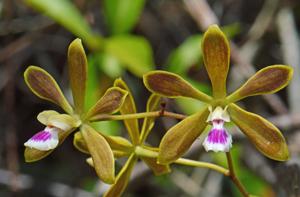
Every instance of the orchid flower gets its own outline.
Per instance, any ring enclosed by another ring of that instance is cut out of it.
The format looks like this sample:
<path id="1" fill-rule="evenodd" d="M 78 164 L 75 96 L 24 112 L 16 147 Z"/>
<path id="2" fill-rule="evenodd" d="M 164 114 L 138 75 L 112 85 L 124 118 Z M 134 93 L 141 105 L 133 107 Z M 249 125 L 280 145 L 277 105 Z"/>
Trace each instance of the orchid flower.
<path id="1" fill-rule="evenodd" d="M 146 157 L 139 154 L 140 151 L 158 152 L 159 149 L 145 145 L 145 141 L 148 136 L 154 125 L 155 118 L 151 117 L 144 117 L 142 128 L 140 128 L 137 119 L 123 119 L 127 131 L 129 135 L 130 141 L 122 137 L 116 136 L 108 136 L 101 134 L 104 138 L 106 138 L 114 153 L 117 158 L 126 156 L 128 158 L 126 162 L 118 174 L 115 183 L 105 192 L 104 197 L 117 197 L 122 195 L 126 188 L 128 184 L 131 173 L 135 165 L 140 158 L 152 171 L 156 176 L 168 173 L 171 171 L 169 165 L 165 165 L 157 164 L 156 158 Z M 128 92 L 128 95 L 125 100 L 120 110 L 121 115 L 132 114 L 136 114 L 137 112 L 135 102 L 131 92 L 126 83 L 121 79 L 115 79 L 114 86 L 122 89 Z M 158 110 L 160 106 L 161 97 L 152 93 L 147 102 L 147 112 Z M 86 143 L 83 140 L 83 138 L 80 132 L 76 132 L 74 140 L 74 146 L 79 150 L 85 153 L 89 154 Z M 93 167 L 95 163 L 93 158 L 88 158 L 87 161 Z"/>
<path id="2" fill-rule="evenodd" d="M 232 121 L 242 131 L 261 153 L 274 160 L 283 161 L 289 159 L 289 154 L 286 142 L 280 131 L 270 122 L 258 115 L 247 111 L 239 107 L 235 102 L 250 96 L 275 93 L 286 86 L 292 77 L 293 71 L 292 67 L 284 65 L 274 65 L 263 68 L 247 80 L 245 84 L 228 96 L 226 90 L 226 81 L 229 68 L 230 52 L 229 43 L 226 37 L 217 25 L 213 25 L 208 28 L 203 37 L 202 44 L 203 57 L 205 66 L 212 84 L 212 97 L 198 90 L 181 77 L 173 73 L 162 71 L 152 71 L 144 75 L 144 83 L 148 90 L 161 96 L 172 98 L 183 97 L 188 97 L 199 100 L 205 103 L 205 107 L 198 112 L 188 117 L 169 129 L 160 143 L 158 161 L 161 164 L 169 164 L 182 156 L 205 129 L 209 123 L 213 126 L 203 144 L 206 150 L 219 151 L 228 152 L 231 147 L 232 139 L 231 135 L 225 128 L 225 123 Z"/>
<path id="3" fill-rule="evenodd" d="M 74 104 L 74 108 L 66 99 L 53 77 L 46 71 L 41 68 L 35 66 L 31 66 L 27 68 L 24 74 L 25 82 L 33 93 L 42 99 L 47 100 L 60 106 L 65 112 L 64 115 L 52 110 L 41 112 L 37 118 L 45 127 L 43 130 L 37 133 L 26 142 L 24 144 L 26 147 L 24 155 L 27 162 L 33 162 L 41 159 L 47 156 L 73 132 L 79 130 L 82 135 L 85 142 L 92 157 L 96 162 L 95 169 L 99 177 L 106 183 L 114 183 L 115 179 L 114 170 L 114 158 L 112 150 L 104 137 L 103 137 L 89 125 L 91 119 L 95 116 L 103 114 L 111 114 L 119 111 L 127 95 L 126 91 L 120 88 L 116 87 L 109 88 L 93 107 L 86 111 L 84 107 L 87 76 L 87 59 L 80 39 L 75 39 L 70 45 L 68 51 L 68 66 L 70 83 Z"/>

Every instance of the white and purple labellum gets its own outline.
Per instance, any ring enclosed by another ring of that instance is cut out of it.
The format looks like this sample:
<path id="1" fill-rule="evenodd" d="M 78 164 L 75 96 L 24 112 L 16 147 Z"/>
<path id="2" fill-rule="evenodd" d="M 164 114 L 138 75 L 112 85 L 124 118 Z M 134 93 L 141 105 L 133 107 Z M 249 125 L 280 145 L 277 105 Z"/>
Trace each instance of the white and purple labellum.
<path id="1" fill-rule="evenodd" d="M 228 152 L 230 149 L 232 145 L 232 139 L 231 135 L 227 132 L 224 126 L 224 123 L 230 121 L 230 118 L 227 112 L 225 107 L 224 111 L 221 107 L 217 107 L 214 111 L 210 110 L 211 112 L 208 121 L 212 123 L 212 128 L 205 139 L 203 143 L 203 145 L 206 151 L 210 151 L 219 152 L 219 151 L 224 152 Z"/>
<path id="2" fill-rule="evenodd" d="M 58 135 L 59 129 L 54 127 L 46 127 L 45 129 L 37 133 L 26 142 L 23 144 L 27 147 L 28 147 L 43 151 L 47 151 L 53 149 L 57 146 L 59 142 Z"/>

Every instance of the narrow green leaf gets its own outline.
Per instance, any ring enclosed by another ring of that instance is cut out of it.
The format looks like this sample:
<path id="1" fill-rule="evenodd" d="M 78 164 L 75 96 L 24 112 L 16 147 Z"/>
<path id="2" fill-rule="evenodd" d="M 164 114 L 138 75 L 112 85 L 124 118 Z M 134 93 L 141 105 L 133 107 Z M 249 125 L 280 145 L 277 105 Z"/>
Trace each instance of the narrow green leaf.
<path id="1" fill-rule="evenodd" d="M 25 0 L 25 3 L 30 6 L 49 17 L 58 23 L 63 26 L 77 36 L 81 38 L 92 48 L 99 48 L 101 40 L 100 36 L 95 36 L 90 27 L 81 14 L 78 9 L 74 6 L 70 0 Z"/>
<path id="2" fill-rule="evenodd" d="M 75 107 L 75 111 L 78 113 L 82 113 L 84 110 L 85 94 L 87 78 L 87 60 L 84 49 L 83 47 L 80 39 L 76 39 L 69 45 L 68 54 L 68 65 L 70 84 L 72 90 L 74 103 Z"/>
<path id="3" fill-rule="evenodd" d="M 144 38 L 139 36 L 125 35 L 121 35 L 117 36 L 114 36 L 110 38 L 106 39 L 105 46 L 105 51 L 110 54 L 117 58 L 127 69 L 137 76 L 140 77 L 147 72 L 154 69 L 152 49 L 148 41 Z"/>
<path id="4" fill-rule="evenodd" d="M 145 0 L 105 0 L 104 3 L 104 11 L 108 26 L 109 26 L 112 33 L 115 34 L 129 33 L 134 26 L 138 20 L 144 6 Z"/>
<path id="5" fill-rule="evenodd" d="M 82 128 L 81 132 L 84 139 L 87 145 L 88 150 L 90 153 L 94 162 L 94 167 L 96 172 L 100 179 L 104 181 L 105 183 L 112 184 L 115 182 L 115 175 L 114 158 L 113 153 L 109 145 L 105 139 L 104 137 L 103 137 L 96 131 L 91 127 L 87 125 L 83 125 Z"/>
<path id="6" fill-rule="evenodd" d="M 201 58 L 200 45 L 202 37 L 201 35 L 193 35 L 189 37 L 178 47 L 178 48 L 173 51 L 172 52 L 169 57 L 166 66 L 167 64 L 166 70 L 182 75 L 185 74 L 188 69 L 192 66 L 199 62 L 200 58 Z"/>

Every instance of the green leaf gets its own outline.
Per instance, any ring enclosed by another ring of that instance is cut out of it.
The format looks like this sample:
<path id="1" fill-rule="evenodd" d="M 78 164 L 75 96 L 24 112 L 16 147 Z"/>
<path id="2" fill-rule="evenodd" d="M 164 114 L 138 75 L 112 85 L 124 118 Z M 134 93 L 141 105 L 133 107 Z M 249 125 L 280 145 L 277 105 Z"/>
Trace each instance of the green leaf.
<path id="1" fill-rule="evenodd" d="M 145 2 L 145 0 L 105 0 L 104 3 L 104 9 L 105 17 L 110 28 L 110 31 L 114 34 L 119 34 L 126 33 L 130 32 L 138 20 L 144 6 Z"/>
<path id="2" fill-rule="evenodd" d="M 140 77 L 147 72 L 154 69 L 152 49 L 148 41 L 144 38 L 139 36 L 125 35 L 120 35 L 118 36 L 114 36 L 110 38 L 106 39 L 105 46 L 105 51 L 115 57 L 131 72 L 137 76 Z"/>
<path id="3" fill-rule="evenodd" d="M 84 18 L 76 7 L 68 0 L 25 0 L 25 3 L 31 7 L 37 10 L 43 14 L 49 17 L 64 27 L 77 36 L 81 38 L 88 44 L 90 48 L 99 48 L 101 40 L 100 36 L 96 36 L 92 31 L 90 27 Z"/>
<path id="4" fill-rule="evenodd" d="M 169 57 L 166 66 L 167 64 L 166 70 L 179 74 L 185 74 L 188 69 L 192 66 L 196 64 L 201 58 L 200 45 L 202 37 L 201 35 L 193 35 L 189 37 L 180 45 L 180 46 L 171 53 Z"/>
<path id="5" fill-rule="evenodd" d="M 99 57 L 99 68 L 107 75 L 112 78 L 116 78 L 122 75 L 124 71 L 124 69 L 121 64 L 119 60 L 115 57 L 109 54 L 105 53 L 101 53 L 98 57 Z"/>

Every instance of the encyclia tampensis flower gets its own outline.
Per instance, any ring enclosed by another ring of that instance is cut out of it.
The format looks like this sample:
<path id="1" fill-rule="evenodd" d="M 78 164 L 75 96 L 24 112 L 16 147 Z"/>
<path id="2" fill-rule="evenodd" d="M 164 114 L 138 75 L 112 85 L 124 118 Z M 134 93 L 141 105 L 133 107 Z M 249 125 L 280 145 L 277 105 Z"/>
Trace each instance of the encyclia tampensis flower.
<path id="1" fill-rule="evenodd" d="M 62 114 L 52 110 L 47 110 L 40 113 L 37 118 L 45 127 L 43 130 L 37 133 L 23 144 L 26 146 L 24 154 L 26 162 L 33 162 L 41 159 L 47 156 L 69 136 L 73 131 L 80 131 L 87 146 L 89 153 L 95 162 L 95 169 L 98 176 L 106 183 L 114 183 L 115 179 L 114 158 L 112 150 L 104 137 L 98 132 L 93 129 L 89 124 L 92 118 L 100 114 L 112 114 L 118 111 L 122 105 L 128 92 L 118 87 L 112 87 L 106 90 L 105 94 L 97 101 L 98 102 L 87 111 L 84 106 L 87 75 L 87 59 L 80 39 L 75 39 L 70 45 L 68 49 L 68 67 L 70 83 L 74 103 L 74 107 L 68 102 L 55 80 L 48 72 L 37 66 L 29 66 L 24 73 L 25 82 L 33 93 L 42 99 L 47 100 L 61 107 L 66 112 Z"/>
<path id="2" fill-rule="evenodd" d="M 130 141 L 120 136 L 111 136 L 107 141 L 110 145 L 114 153 L 115 158 L 128 157 L 126 162 L 116 177 L 115 183 L 111 185 L 109 189 L 103 194 L 103 197 L 112 197 L 121 196 L 127 187 L 133 168 L 140 158 L 153 172 L 156 176 L 168 173 L 171 171 L 169 165 L 161 165 L 156 163 L 156 158 L 141 156 L 136 153 L 140 148 L 152 151 L 157 152 L 157 148 L 152 147 L 148 145 L 145 145 L 145 141 L 150 132 L 154 126 L 155 118 L 151 117 L 144 117 L 142 127 L 139 126 L 138 119 L 124 119 L 123 121 L 129 136 Z M 120 110 L 120 115 L 132 114 L 136 114 L 137 110 L 136 103 L 130 90 L 126 83 L 121 78 L 114 80 L 114 86 L 122 89 L 128 92 L 128 94 Z M 157 110 L 160 108 L 161 97 L 155 94 L 152 94 L 147 101 L 146 112 L 149 112 Z M 77 149 L 84 153 L 89 153 L 86 145 L 80 132 L 76 132 L 74 139 L 74 144 Z M 91 166 L 95 166 L 92 158 L 88 158 L 87 161 Z M 109 136 L 103 135 L 106 139 Z"/>
<path id="3" fill-rule="evenodd" d="M 148 90 L 159 95 L 170 98 L 183 97 L 187 97 L 199 100 L 205 103 L 205 107 L 170 128 L 164 136 L 160 144 L 158 162 L 162 164 L 167 164 L 172 162 L 182 156 L 210 123 L 213 127 L 206 138 L 203 144 L 206 150 L 221 151 L 227 152 L 230 148 L 232 139 L 230 133 L 226 131 L 224 124 L 230 120 L 242 131 L 261 153 L 274 160 L 283 161 L 289 159 L 289 154 L 286 142 L 282 134 L 272 123 L 258 115 L 247 111 L 239 107 L 235 102 L 250 96 L 275 93 L 286 86 L 292 77 L 293 71 L 292 67 L 284 65 L 274 65 L 266 67 L 260 70 L 246 81 L 238 90 L 227 96 L 226 85 L 226 81 L 229 68 L 230 52 L 229 43 L 226 37 L 217 25 L 213 25 L 208 28 L 203 37 L 202 44 L 202 49 L 204 64 L 212 84 L 212 97 L 196 89 L 188 82 L 176 74 L 164 71 L 152 71 L 144 75 L 144 83 Z"/>

